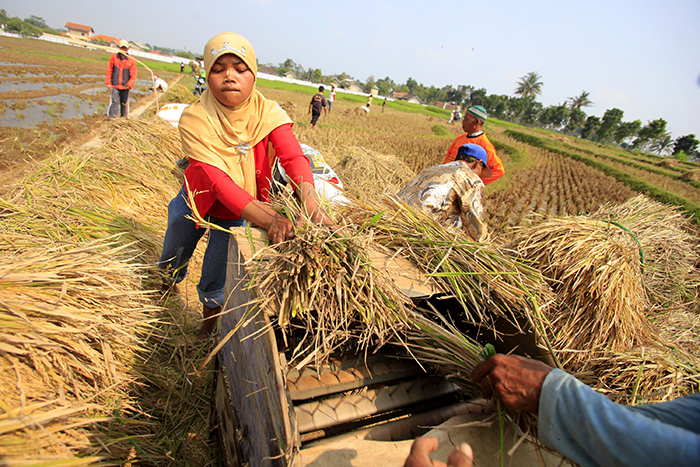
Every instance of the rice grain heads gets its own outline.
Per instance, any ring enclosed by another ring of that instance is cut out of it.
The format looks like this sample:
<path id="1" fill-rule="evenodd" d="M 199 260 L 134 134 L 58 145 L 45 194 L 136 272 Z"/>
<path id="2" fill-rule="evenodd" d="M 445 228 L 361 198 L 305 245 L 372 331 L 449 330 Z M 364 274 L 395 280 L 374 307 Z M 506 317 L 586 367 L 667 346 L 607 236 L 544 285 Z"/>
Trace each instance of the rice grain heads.
<path id="1" fill-rule="evenodd" d="M 642 282 L 642 266 L 638 245 L 626 231 L 611 223 L 578 216 L 572 218 L 550 217 L 520 231 L 518 240 L 514 241 L 524 256 L 539 265 L 543 275 L 548 278 L 553 290 L 559 298 L 558 307 L 552 308 L 551 329 L 556 348 L 561 349 L 596 351 L 611 350 L 620 351 L 627 350 L 640 343 L 650 341 L 653 334 L 650 324 L 643 314 L 648 305 L 648 298 Z"/>
<path id="2" fill-rule="evenodd" d="M 655 341 L 657 332 L 652 329 L 646 313 L 653 307 L 677 308 L 696 298 L 700 280 L 696 266 L 698 248 L 691 240 L 689 222 L 675 209 L 641 195 L 619 205 L 605 205 L 589 216 L 559 217 L 543 217 L 528 227 L 519 229 L 517 238 L 512 242 L 526 257 L 537 263 L 559 297 L 559 310 L 551 318 L 556 324 L 557 340 L 561 340 L 562 348 L 596 351 L 607 350 L 626 351 L 637 345 Z"/>

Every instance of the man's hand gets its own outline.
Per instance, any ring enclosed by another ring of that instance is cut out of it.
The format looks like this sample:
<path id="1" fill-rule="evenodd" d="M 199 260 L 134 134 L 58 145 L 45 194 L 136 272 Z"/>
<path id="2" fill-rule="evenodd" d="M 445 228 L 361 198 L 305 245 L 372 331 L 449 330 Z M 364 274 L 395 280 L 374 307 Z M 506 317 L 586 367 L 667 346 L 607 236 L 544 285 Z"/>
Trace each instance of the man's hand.
<path id="1" fill-rule="evenodd" d="M 525 411 L 537 413 L 542 386 L 547 375 L 552 368 L 542 362 L 514 355 L 507 355 L 497 354 L 487 360 L 476 365 L 472 372 L 471 378 L 473 382 L 481 384 L 481 394 L 488 399 L 492 394 L 499 398 L 505 409 L 519 413 Z"/>
<path id="2" fill-rule="evenodd" d="M 416 439 L 413 444 L 409 455 L 405 462 L 404 467 L 472 467 L 473 459 L 473 455 L 471 447 L 467 444 L 463 443 L 452 451 L 447 460 L 447 464 L 434 460 L 429 457 L 430 452 L 435 451 L 438 446 L 438 442 L 436 438 L 432 437 L 422 437 Z"/>

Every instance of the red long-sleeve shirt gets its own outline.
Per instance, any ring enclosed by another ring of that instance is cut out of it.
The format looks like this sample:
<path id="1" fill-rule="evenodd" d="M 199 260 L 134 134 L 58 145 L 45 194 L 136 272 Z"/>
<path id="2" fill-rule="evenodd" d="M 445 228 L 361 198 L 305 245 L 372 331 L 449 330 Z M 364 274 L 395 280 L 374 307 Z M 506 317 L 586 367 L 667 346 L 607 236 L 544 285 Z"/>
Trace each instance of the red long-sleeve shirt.
<path id="1" fill-rule="evenodd" d="M 253 153 L 255 158 L 257 193 L 255 198 L 234 182 L 224 171 L 209 164 L 191 159 L 185 174 L 191 192 L 197 193 L 194 199 L 197 210 L 202 216 L 208 214 L 220 219 L 238 219 L 246 205 L 255 199 L 268 203 L 270 183 L 272 176 L 272 162 L 269 150 L 271 144 L 275 152 L 274 156 L 279 159 L 289 178 L 296 184 L 303 182 L 315 183 L 308 159 L 304 154 L 293 132 L 291 124 L 284 124 L 274 130 L 260 142 L 253 147 Z"/>

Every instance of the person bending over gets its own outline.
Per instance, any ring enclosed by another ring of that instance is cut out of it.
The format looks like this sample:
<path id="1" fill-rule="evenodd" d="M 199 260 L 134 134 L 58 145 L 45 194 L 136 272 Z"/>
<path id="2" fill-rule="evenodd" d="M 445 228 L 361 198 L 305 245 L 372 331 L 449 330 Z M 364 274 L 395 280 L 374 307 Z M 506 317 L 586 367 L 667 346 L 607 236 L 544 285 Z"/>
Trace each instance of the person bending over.
<path id="1" fill-rule="evenodd" d="M 243 36 L 227 32 L 216 35 L 207 42 L 204 51 L 204 65 L 208 86 L 198 101 L 184 111 L 179 122 L 183 150 L 190 162 L 185 174 L 185 184 L 168 206 L 168 223 L 158 267 L 167 270 L 167 286 L 177 284 L 185 278 L 189 261 L 205 230 L 188 218 L 193 213 L 187 201 L 188 195 L 194 198 L 194 204 L 199 214 L 210 222 L 225 228 L 245 225 L 246 220 L 266 230 L 271 243 L 279 243 L 294 237 L 292 222 L 268 206 L 272 162 L 277 158 L 296 187 L 297 192 L 312 220 L 330 226 L 334 225 L 330 217 L 321 209 L 309 163 L 292 131 L 292 121 L 276 102 L 266 99 L 256 88 L 257 65 L 253 47 Z M 224 299 L 229 233 L 210 228 L 208 242 L 202 265 L 201 278 L 197 287 L 199 298 L 203 305 L 204 319 L 198 337 L 204 340 L 213 330 Z"/>

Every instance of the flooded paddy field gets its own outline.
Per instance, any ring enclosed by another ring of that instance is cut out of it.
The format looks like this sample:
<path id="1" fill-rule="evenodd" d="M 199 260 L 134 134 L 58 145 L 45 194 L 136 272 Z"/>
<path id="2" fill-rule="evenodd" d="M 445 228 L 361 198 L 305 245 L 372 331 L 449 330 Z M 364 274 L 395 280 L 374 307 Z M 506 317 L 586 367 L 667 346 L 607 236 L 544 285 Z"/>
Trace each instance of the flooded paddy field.
<path id="1" fill-rule="evenodd" d="M 88 139 L 95 127 L 107 121 L 106 112 L 110 94 L 105 82 L 108 62 L 111 52 L 53 43 L 34 39 L 21 39 L 0 37 L 0 169 L 6 169 L 29 160 L 37 160 L 68 143 L 78 144 Z M 130 95 L 130 107 L 133 110 L 153 97 L 151 73 L 139 63 L 137 81 Z M 176 65 L 161 64 L 161 67 L 172 66 L 173 71 L 153 71 L 156 75 L 169 82 L 177 76 Z"/>

